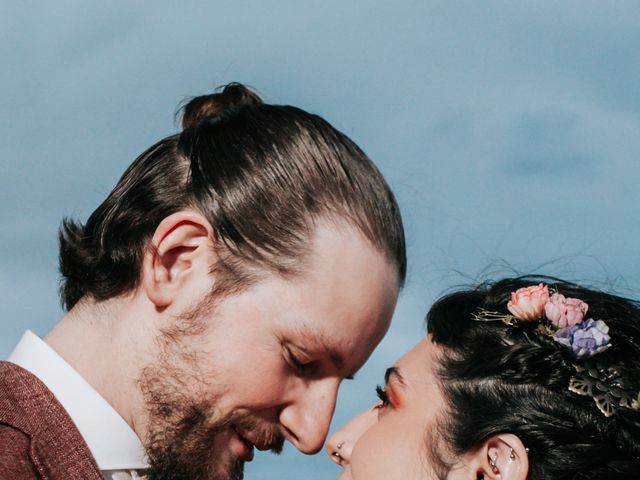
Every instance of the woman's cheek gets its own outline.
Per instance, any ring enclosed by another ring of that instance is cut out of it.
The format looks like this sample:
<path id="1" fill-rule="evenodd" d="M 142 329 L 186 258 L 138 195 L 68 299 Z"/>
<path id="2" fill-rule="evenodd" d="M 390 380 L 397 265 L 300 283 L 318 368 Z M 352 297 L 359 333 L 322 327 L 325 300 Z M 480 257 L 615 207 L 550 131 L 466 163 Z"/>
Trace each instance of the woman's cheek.
<path id="1" fill-rule="evenodd" d="M 390 460 L 385 451 L 385 435 L 377 423 L 366 430 L 356 442 L 352 451 L 350 465 L 351 475 L 353 480 L 375 480 L 387 478 L 395 478 L 387 476 L 387 463 Z"/>
<path id="2" fill-rule="evenodd" d="M 404 425 L 399 421 L 390 419 L 382 419 L 364 434 L 354 447 L 351 459 L 351 474 L 353 480 L 386 480 L 391 479 L 416 480 L 425 478 L 422 469 L 423 463 L 420 448 L 424 446 L 423 437 L 417 433 L 421 430 L 414 426 Z"/>

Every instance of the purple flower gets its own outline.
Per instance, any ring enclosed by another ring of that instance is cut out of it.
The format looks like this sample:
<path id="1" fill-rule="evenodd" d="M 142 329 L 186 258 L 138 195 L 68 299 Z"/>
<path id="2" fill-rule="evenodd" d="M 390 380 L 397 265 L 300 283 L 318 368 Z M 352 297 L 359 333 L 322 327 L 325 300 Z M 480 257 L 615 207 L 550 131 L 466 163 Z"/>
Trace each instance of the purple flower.
<path id="1" fill-rule="evenodd" d="M 609 328 L 604 321 L 600 320 L 596 321 L 591 318 L 583 322 L 575 325 L 560 329 L 554 334 L 553 339 L 557 342 L 571 350 L 575 357 L 580 359 L 584 358 L 588 358 L 602 352 L 610 347 L 610 337 L 608 334 Z"/>

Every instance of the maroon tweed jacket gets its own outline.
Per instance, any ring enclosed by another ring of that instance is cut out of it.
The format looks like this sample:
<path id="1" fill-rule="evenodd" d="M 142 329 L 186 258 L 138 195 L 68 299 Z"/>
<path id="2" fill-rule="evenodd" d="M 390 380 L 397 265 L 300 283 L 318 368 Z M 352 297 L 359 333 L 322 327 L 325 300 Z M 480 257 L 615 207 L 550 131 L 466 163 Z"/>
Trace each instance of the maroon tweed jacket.
<path id="1" fill-rule="evenodd" d="M 22 368 L 9 362 L 0 361 L 0 480 L 23 480 L 38 479 L 49 480 L 103 480 L 103 477 L 88 447 L 69 415 L 47 387 L 36 377 Z"/>

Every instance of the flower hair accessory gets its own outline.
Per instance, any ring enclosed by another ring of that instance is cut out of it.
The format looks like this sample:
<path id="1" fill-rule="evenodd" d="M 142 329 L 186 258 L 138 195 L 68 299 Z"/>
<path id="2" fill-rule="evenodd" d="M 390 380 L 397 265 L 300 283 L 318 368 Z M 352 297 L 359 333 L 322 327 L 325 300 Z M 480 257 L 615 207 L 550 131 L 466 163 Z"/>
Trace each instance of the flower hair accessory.
<path id="1" fill-rule="evenodd" d="M 640 393 L 637 398 L 631 393 L 631 385 L 623 373 L 623 369 L 618 365 L 608 367 L 590 359 L 611 347 L 611 340 L 608 326 L 604 321 L 586 317 L 589 307 L 587 303 L 579 299 L 566 297 L 556 292 L 550 292 L 548 285 L 540 284 L 521 288 L 512 293 L 507 305 L 508 314 L 481 309 L 472 319 L 479 321 L 500 321 L 514 327 L 518 322 L 536 324 L 538 331 L 551 337 L 568 352 L 571 357 L 582 364 L 571 363 L 576 372 L 570 380 L 569 390 L 579 395 L 592 397 L 600 411 L 608 417 L 616 413 L 617 409 L 622 407 L 640 410 Z"/>
<path id="2" fill-rule="evenodd" d="M 548 286 L 541 284 L 536 286 L 532 286 L 521 288 L 516 291 L 511 293 L 511 298 L 506 307 L 516 319 L 524 321 L 536 321 L 540 319 L 545 312 L 545 307 L 549 300 L 549 291 Z"/>

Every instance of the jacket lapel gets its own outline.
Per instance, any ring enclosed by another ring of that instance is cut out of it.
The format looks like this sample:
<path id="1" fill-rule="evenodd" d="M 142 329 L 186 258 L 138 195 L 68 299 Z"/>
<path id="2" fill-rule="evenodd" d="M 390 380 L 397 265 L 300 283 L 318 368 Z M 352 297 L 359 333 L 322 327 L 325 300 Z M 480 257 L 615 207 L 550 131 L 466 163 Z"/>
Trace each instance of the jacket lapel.
<path id="1" fill-rule="evenodd" d="M 35 376 L 18 366 L 7 362 L 0 362 L 0 422 L 11 425 L 25 433 L 31 439 L 29 455 L 36 468 L 43 479 L 102 480 L 103 477 L 86 443 L 67 413 L 48 388 Z"/>

